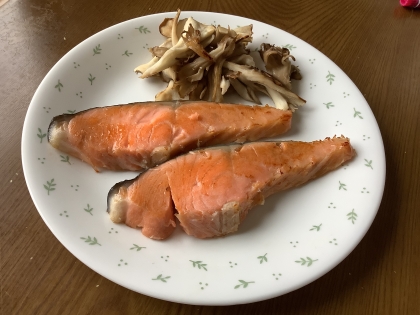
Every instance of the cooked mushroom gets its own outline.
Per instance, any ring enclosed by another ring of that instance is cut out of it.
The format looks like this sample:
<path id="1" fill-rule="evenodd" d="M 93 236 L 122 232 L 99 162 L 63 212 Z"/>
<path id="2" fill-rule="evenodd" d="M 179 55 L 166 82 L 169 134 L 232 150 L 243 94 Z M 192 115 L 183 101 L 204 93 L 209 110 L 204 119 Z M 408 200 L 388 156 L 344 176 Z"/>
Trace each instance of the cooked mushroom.
<path id="1" fill-rule="evenodd" d="M 291 71 L 291 73 L 290 78 L 296 80 L 301 80 L 302 78 L 301 73 L 300 75 L 300 71 L 298 67 L 299 66 L 296 66 L 292 64 Z"/>
<path id="2" fill-rule="evenodd" d="M 198 85 L 198 81 L 187 83 L 178 81 L 177 83 L 176 81 L 176 85 L 180 98 L 185 99 L 196 89 Z"/>
<path id="3" fill-rule="evenodd" d="M 203 100 L 222 102 L 223 96 L 231 86 L 242 97 L 246 100 L 254 103 L 261 104 L 258 93 L 263 93 L 272 99 L 276 108 L 294 110 L 305 103 L 303 99 L 291 91 L 291 79 L 301 79 L 299 69 L 290 62 L 295 60 L 288 49 L 268 44 L 262 44 L 259 51 L 261 57 L 266 67 L 266 71 L 259 70 L 247 46 L 253 40 L 253 26 L 249 25 L 233 28 L 203 24 L 191 18 L 179 20 L 181 11 L 179 9 L 173 19 L 165 18 L 159 27 L 159 31 L 166 39 L 164 43 L 159 46 L 150 49 L 153 57 L 148 63 L 141 65 L 134 70 L 138 73 L 142 73 L 141 78 L 146 78 L 158 74 L 168 85 L 165 89 L 156 95 L 155 100 L 176 100 L 180 99 Z"/>
<path id="4" fill-rule="evenodd" d="M 230 37 L 235 38 L 237 34 L 232 30 L 230 28 L 226 28 L 219 25 L 219 26 L 216 27 L 215 31 L 215 35 L 213 40 L 210 44 L 210 46 L 215 47 L 216 47 L 221 40 L 227 35 Z"/>
<path id="5" fill-rule="evenodd" d="M 196 73 L 186 78 L 189 82 L 192 82 L 201 80 L 203 77 L 205 69 L 203 67 L 199 67 Z"/>
<path id="6" fill-rule="evenodd" d="M 188 30 L 183 32 L 181 36 L 186 46 L 193 51 L 199 56 L 203 58 L 209 60 L 213 60 L 204 48 L 200 43 L 201 42 L 200 31 L 198 30 L 194 30 L 193 26 L 191 24 L 188 26 Z"/>
<path id="7" fill-rule="evenodd" d="M 274 103 L 276 108 L 285 110 L 289 109 L 289 106 L 287 100 L 283 97 L 281 93 L 271 88 L 267 87 L 265 87 L 269 96 L 270 96 Z M 291 109 L 293 111 L 294 111 L 296 107 L 293 107 L 293 103 Z"/>
<path id="8" fill-rule="evenodd" d="M 170 67 L 163 70 L 159 73 L 160 75 L 160 76 L 164 82 L 176 81 L 176 72 L 175 67 Z"/>
<path id="9" fill-rule="evenodd" d="M 175 18 L 165 18 L 161 24 L 159 26 L 159 32 L 164 36 L 168 38 L 173 38 L 173 34 L 174 30 L 176 32 L 176 36 L 175 38 L 179 39 L 180 37 L 187 19 L 183 19 L 178 21 L 179 15 L 182 12 L 178 8 Z M 175 22 L 175 28 L 174 25 L 174 20 Z"/>
<path id="10" fill-rule="evenodd" d="M 273 76 L 254 67 L 244 65 L 240 65 L 227 61 L 226 61 L 223 66 L 228 69 L 235 72 L 239 73 L 238 77 L 242 82 L 242 79 L 257 83 L 265 87 L 276 91 L 280 93 L 287 102 L 288 103 L 281 102 L 276 104 L 276 107 L 280 109 L 288 109 L 289 107 L 293 110 L 300 106 L 304 105 L 306 101 L 301 98 L 294 93 L 282 86 L 280 82 L 276 80 Z M 267 90 L 270 95 L 271 91 Z"/>
<path id="11" fill-rule="evenodd" d="M 194 74 L 181 80 L 177 80 L 176 83 L 179 93 L 180 97 L 184 98 L 188 97 L 191 93 L 197 89 L 201 89 L 205 88 L 200 85 L 199 85 L 203 78 L 205 72 L 204 68 L 199 68 L 199 70 Z M 197 93 L 201 94 L 201 92 L 197 92 Z"/>
<path id="12" fill-rule="evenodd" d="M 253 29 L 253 25 L 251 24 L 249 25 L 248 25 L 236 28 L 232 31 L 235 31 L 238 36 L 237 37 L 237 41 L 240 41 L 246 43 L 252 42 Z"/>
<path id="13" fill-rule="evenodd" d="M 159 59 L 159 57 L 154 56 L 148 63 L 144 64 L 141 65 L 134 69 L 134 72 L 137 73 L 143 73 L 149 68 L 155 64 L 156 64 Z M 166 40 L 159 46 L 158 47 L 168 48 L 172 47 L 172 42 L 170 38 Z M 152 53 L 153 55 L 153 52 Z"/>
<path id="14" fill-rule="evenodd" d="M 226 50 L 232 52 L 235 46 L 234 43 L 234 39 L 229 36 L 230 35 L 225 35 L 222 39 L 218 44 L 217 48 L 216 48 L 208 53 L 211 58 L 210 60 L 206 58 L 200 57 L 182 67 L 178 74 L 178 78 L 181 80 L 196 73 L 200 68 L 207 69 L 220 58 L 224 54 Z"/>
<path id="15" fill-rule="evenodd" d="M 208 101 L 221 102 L 223 101 L 223 96 L 221 87 L 222 73 L 222 68 L 224 60 L 224 59 L 220 61 L 219 61 L 214 65 L 212 66 L 208 72 Z"/>
<path id="16" fill-rule="evenodd" d="M 238 64 L 242 65 L 246 65 L 250 66 L 255 67 L 255 62 L 252 56 L 248 54 L 243 54 L 234 57 L 228 58 L 228 61 Z"/>
<path id="17" fill-rule="evenodd" d="M 181 37 L 176 44 L 172 47 L 154 64 L 145 71 L 143 73 L 141 78 L 146 78 L 152 76 L 165 69 L 172 66 L 177 65 L 177 58 L 186 58 L 191 52 Z M 194 30 L 198 30 L 200 35 L 200 42 L 208 38 L 213 34 L 215 30 L 214 26 L 210 25 L 205 25 L 198 22 L 191 18 L 188 18 L 186 22 L 187 27 L 191 24 Z M 184 26 L 184 31 L 188 31 L 188 27 L 186 30 Z"/>
<path id="18" fill-rule="evenodd" d="M 291 54 L 290 56 L 290 51 L 286 48 L 277 47 L 266 43 L 262 43 L 260 47 L 259 53 L 265 65 L 267 72 L 271 74 L 278 80 L 288 89 L 291 90 L 291 78 L 292 72 L 298 72 L 297 68 L 295 67 L 292 68 L 291 60 L 296 60 Z"/>
<path id="19" fill-rule="evenodd" d="M 156 46 L 155 47 L 149 48 L 149 50 L 155 58 L 156 57 L 161 58 L 164 54 L 169 48 Z"/>
<path id="20" fill-rule="evenodd" d="M 161 34 L 162 35 L 168 38 L 170 38 L 172 33 L 173 18 L 165 18 L 161 24 L 159 26 L 159 31 Z"/>
<path id="21" fill-rule="evenodd" d="M 144 73 L 147 69 L 151 67 L 155 64 L 156 64 L 159 59 L 158 57 L 153 57 L 149 62 L 144 64 L 140 65 L 134 69 L 134 72 L 137 73 Z"/>
<path id="22" fill-rule="evenodd" d="M 180 100 L 182 99 L 179 94 L 177 89 L 176 88 L 175 84 L 174 86 L 174 81 L 171 80 L 166 88 L 162 91 L 158 93 L 155 97 L 155 101 L 163 101 Z"/>
<path id="23" fill-rule="evenodd" d="M 171 32 L 172 44 L 174 46 L 176 45 L 179 39 L 179 37 L 177 33 L 177 30 L 178 22 L 181 11 L 182 10 L 178 9 L 176 14 L 172 22 L 172 28 Z"/>
<path id="24" fill-rule="evenodd" d="M 203 77 L 200 81 L 198 81 L 196 86 L 194 90 L 189 94 L 189 100 L 200 100 L 204 99 L 205 95 L 207 91 L 207 77 Z"/>
<path id="25" fill-rule="evenodd" d="M 246 100 L 251 102 L 255 102 L 257 104 L 261 104 L 260 100 L 256 97 L 255 93 L 250 93 L 250 89 L 245 85 L 238 80 L 237 78 L 231 77 L 229 80 L 230 84 L 240 96 Z"/>
<path id="26" fill-rule="evenodd" d="M 230 81 L 224 76 L 222 76 L 220 84 L 221 92 L 223 96 L 226 93 L 230 86 Z"/>

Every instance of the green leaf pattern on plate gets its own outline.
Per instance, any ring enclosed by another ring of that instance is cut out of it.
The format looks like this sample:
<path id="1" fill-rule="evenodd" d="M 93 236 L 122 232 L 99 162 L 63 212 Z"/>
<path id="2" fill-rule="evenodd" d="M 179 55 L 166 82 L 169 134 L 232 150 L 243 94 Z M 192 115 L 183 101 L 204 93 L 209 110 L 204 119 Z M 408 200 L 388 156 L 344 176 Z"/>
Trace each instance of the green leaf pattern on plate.
<path id="1" fill-rule="evenodd" d="M 335 106 L 332 102 L 327 102 L 329 103 L 323 103 L 326 107 L 328 109 Z"/>
<path id="2" fill-rule="evenodd" d="M 125 52 L 121 55 L 124 56 L 130 57 L 130 55 L 134 54 L 132 53 L 127 50 L 125 50 Z"/>
<path id="3" fill-rule="evenodd" d="M 141 27 L 135 28 L 136 29 L 141 33 L 143 34 L 150 33 L 150 30 L 146 27 L 143 25 L 139 26 Z"/>
<path id="4" fill-rule="evenodd" d="M 247 288 L 249 284 L 254 283 L 256 282 L 252 281 L 249 281 L 239 280 L 239 283 L 241 283 L 237 285 L 233 288 L 236 289 L 237 289 L 241 287 L 243 288 Z"/>
<path id="5" fill-rule="evenodd" d="M 329 72 L 331 71 L 328 71 L 328 75 L 326 76 L 327 80 L 327 81 L 331 86 L 332 84 L 335 80 L 335 75 L 331 73 Z"/>
<path id="6" fill-rule="evenodd" d="M 93 212 L 92 214 L 93 209 L 89 204 L 89 202 L 86 207 L 86 208 L 83 209 L 84 211 L 88 213 L 92 216 L 93 216 Z"/>
<path id="7" fill-rule="evenodd" d="M 91 85 L 93 85 L 93 81 L 97 78 L 95 77 L 93 77 L 92 74 L 89 74 L 88 80 L 89 80 Z"/>
<path id="8" fill-rule="evenodd" d="M 319 260 L 317 259 L 312 259 L 311 257 L 308 257 L 304 258 L 299 258 L 301 259 L 294 262 L 299 263 L 303 266 L 305 266 L 305 264 L 308 268 L 309 267 L 315 262 Z"/>
<path id="9" fill-rule="evenodd" d="M 93 56 L 98 55 L 96 54 L 101 54 L 102 49 L 101 48 L 99 43 L 93 50 Z"/>
<path id="10" fill-rule="evenodd" d="M 286 48 L 290 50 L 291 51 L 296 48 L 297 48 L 297 47 L 291 44 L 287 44 L 282 47 L 285 48 Z"/>
<path id="11" fill-rule="evenodd" d="M 166 276 L 165 278 L 162 274 L 160 274 L 155 278 L 151 280 L 156 280 L 161 281 L 165 283 L 166 283 L 169 278 L 170 280 L 170 276 Z"/>
<path id="12" fill-rule="evenodd" d="M 357 118 L 363 119 L 362 115 L 361 117 L 361 112 L 356 110 L 354 107 L 354 113 L 353 117 L 359 117 Z"/>
<path id="13" fill-rule="evenodd" d="M 268 260 L 266 256 L 267 256 L 267 253 L 261 256 L 258 256 L 257 259 L 259 259 L 261 265 L 263 262 L 268 262 Z"/>
<path id="14" fill-rule="evenodd" d="M 372 165 L 373 161 L 371 160 L 369 160 L 365 159 L 364 161 L 366 162 L 365 166 L 371 168 L 373 171 L 373 166 Z"/>
<path id="15" fill-rule="evenodd" d="M 47 183 L 43 185 L 45 189 L 46 190 L 48 195 L 50 195 L 50 191 L 51 192 L 55 190 L 56 183 L 54 182 L 54 178 L 50 179 L 52 180 L 45 182 Z"/>
<path id="16" fill-rule="evenodd" d="M 145 248 L 147 247 L 142 247 L 136 244 L 133 244 L 133 247 L 130 248 L 130 250 L 140 251 Z"/>
<path id="17" fill-rule="evenodd" d="M 315 231 L 313 230 L 318 231 L 320 231 L 322 224 L 322 223 L 318 225 L 313 225 L 311 229 L 309 230 L 311 231 Z"/>
<path id="18" fill-rule="evenodd" d="M 339 190 L 342 190 L 347 191 L 346 184 L 345 184 L 340 181 L 339 182 Z"/>
<path id="19" fill-rule="evenodd" d="M 61 92 L 61 90 L 63 87 L 63 85 L 60 81 L 59 79 L 58 82 L 55 86 L 56 89 L 60 92 Z"/>
<path id="20" fill-rule="evenodd" d="M 354 211 L 354 210 L 353 208 L 351 212 L 347 214 L 348 220 L 352 220 L 351 221 L 353 225 L 354 223 L 357 219 L 357 215 Z"/>
<path id="21" fill-rule="evenodd" d="M 86 237 L 80 237 L 80 239 L 84 240 L 84 242 L 89 244 L 90 245 L 97 245 L 102 246 L 98 241 L 96 238 L 97 237 L 92 237 L 88 236 Z"/>
<path id="22" fill-rule="evenodd" d="M 41 144 L 43 140 L 46 136 L 46 133 L 42 133 L 44 132 L 40 129 L 42 128 L 38 128 L 38 131 L 37 136 L 40 140 L 40 142 Z"/>
<path id="23" fill-rule="evenodd" d="M 207 268 L 207 264 L 205 264 L 201 261 L 196 261 L 188 260 L 193 263 L 193 267 L 198 267 L 198 269 L 205 269 L 203 270 L 207 271 L 206 266 Z"/>
<path id="24" fill-rule="evenodd" d="M 68 163 L 70 165 L 71 165 L 69 156 L 67 155 L 63 156 L 65 155 L 60 155 L 61 159 L 61 162 Z"/>

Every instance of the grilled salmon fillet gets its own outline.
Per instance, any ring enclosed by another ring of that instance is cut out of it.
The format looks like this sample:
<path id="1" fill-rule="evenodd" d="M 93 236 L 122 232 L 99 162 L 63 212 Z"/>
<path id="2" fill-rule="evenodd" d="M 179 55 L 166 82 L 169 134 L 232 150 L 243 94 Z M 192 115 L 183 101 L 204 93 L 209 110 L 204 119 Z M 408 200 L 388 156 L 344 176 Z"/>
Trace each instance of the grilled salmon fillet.
<path id="1" fill-rule="evenodd" d="M 111 220 L 116 223 L 124 223 L 133 228 L 141 228 L 144 235 L 153 239 L 164 239 L 170 236 L 176 226 L 176 217 L 186 233 L 197 238 L 208 238 L 220 236 L 235 232 L 252 207 L 262 204 L 267 197 L 277 192 L 301 185 L 339 167 L 354 156 L 355 152 L 347 137 L 333 137 L 321 141 L 307 142 L 290 141 L 286 142 L 257 142 L 196 150 L 171 160 L 141 174 L 137 178 L 116 184 L 110 191 L 108 197 L 108 210 Z"/>
<path id="2" fill-rule="evenodd" d="M 253 106 L 197 101 L 176 101 L 174 102 L 149 102 L 94 108 L 74 114 L 64 114 L 53 118 L 48 130 L 48 141 L 55 148 L 84 161 L 89 164 L 97 171 L 103 169 L 140 171 L 162 163 L 171 158 L 178 155 L 200 147 L 259 140 L 263 138 L 277 136 L 284 133 L 290 129 L 291 125 L 292 112 L 280 110 L 269 106 Z"/>

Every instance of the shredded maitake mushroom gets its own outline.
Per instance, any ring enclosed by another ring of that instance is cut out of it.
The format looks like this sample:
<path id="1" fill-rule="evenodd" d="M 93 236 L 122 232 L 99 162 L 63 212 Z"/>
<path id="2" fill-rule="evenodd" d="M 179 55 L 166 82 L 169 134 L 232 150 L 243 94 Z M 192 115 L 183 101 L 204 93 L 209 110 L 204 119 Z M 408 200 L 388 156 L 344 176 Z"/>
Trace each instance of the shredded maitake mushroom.
<path id="1" fill-rule="evenodd" d="M 258 69 L 247 45 L 252 42 L 253 26 L 249 25 L 232 29 L 218 26 L 202 24 L 191 17 L 186 19 L 178 20 L 181 12 L 179 8 L 174 19 L 165 18 L 159 27 L 159 31 L 166 39 L 161 45 L 149 49 L 153 57 L 150 61 L 137 67 L 134 71 L 141 74 L 140 78 L 147 78 L 153 76 L 158 76 L 169 85 L 155 96 L 155 101 L 180 100 L 202 100 L 218 102 L 223 102 L 223 95 L 231 88 L 237 92 L 241 97 L 252 103 L 261 104 L 258 94 L 263 93 L 271 98 L 276 108 L 284 110 L 294 110 L 306 102 L 292 91 L 291 79 L 302 79 L 299 70 L 291 61 L 296 61 L 288 49 L 274 46 L 267 43 L 261 44 L 259 52 L 265 65 L 266 71 Z"/>

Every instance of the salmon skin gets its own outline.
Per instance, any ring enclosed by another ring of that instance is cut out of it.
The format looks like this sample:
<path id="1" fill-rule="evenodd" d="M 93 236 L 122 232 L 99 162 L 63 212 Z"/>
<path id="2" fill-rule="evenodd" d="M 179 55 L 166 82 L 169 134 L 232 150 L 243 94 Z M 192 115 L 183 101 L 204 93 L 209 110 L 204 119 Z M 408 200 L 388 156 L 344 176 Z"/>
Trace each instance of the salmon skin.
<path id="1" fill-rule="evenodd" d="M 176 101 L 172 102 L 146 102 L 95 108 L 73 114 L 64 114 L 53 118 L 48 130 L 48 141 L 55 148 L 84 161 L 89 164 L 98 172 L 102 169 L 140 171 L 162 163 L 171 158 L 194 149 L 206 146 L 253 141 L 268 137 L 278 136 L 289 130 L 291 126 L 292 112 L 280 110 L 269 106 L 254 106 L 197 101 Z"/>
<path id="2" fill-rule="evenodd" d="M 258 142 L 196 150 L 176 158 L 143 173 L 134 179 L 116 184 L 108 194 L 108 212 L 112 221 L 116 223 L 124 223 L 133 228 L 141 228 L 144 235 L 153 239 L 164 239 L 170 236 L 176 226 L 176 217 L 187 234 L 199 238 L 208 238 L 220 236 L 235 232 L 252 207 L 264 203 L 265 198 L 277 192 L 301 185 L 339 167 L 354 156 L 355 152 L 350 143 L 349 139 L 342 136 L 311 142 Z"/>

